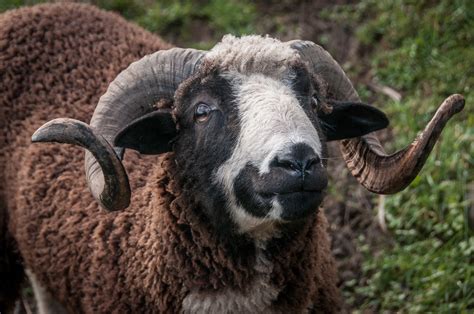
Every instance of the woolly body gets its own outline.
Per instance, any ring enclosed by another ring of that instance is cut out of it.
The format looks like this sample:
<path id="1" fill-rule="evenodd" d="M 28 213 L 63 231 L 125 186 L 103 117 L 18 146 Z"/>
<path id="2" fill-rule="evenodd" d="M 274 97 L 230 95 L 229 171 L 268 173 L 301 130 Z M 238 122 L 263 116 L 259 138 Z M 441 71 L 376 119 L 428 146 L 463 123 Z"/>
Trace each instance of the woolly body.
<path id="1" fill-rule="evenodd" d="M 2 186 L 0 204 L 9 213 L 0 217 L 0 234 L 3 250 L 0 266 L 9 265 L 16 271 L 2 275 L 1 281 L 17 287 L 23 268 L 29 269 L 43 286 L 71 312 L 161 312 L 187 310 L 209 310 L 206 304 L 217 293 L 231 296 L 220 300 L 223 307 L 211 309 L 218 311 L 226 308 L 279 312 L 301 312 L 311 309 L 324 312 L 333 312 L 339 308 L 335 269 L 326 232 L 326 221 L 322 212 L 312 214 L 305 222 L 286 228 L 279 237 L 269 241 L 263 249 L 245 237 L 226 239 L 216 236 L 213 227 L 196 207 L 195 200 L 182 190 L 186 175 L 175 170 L 173 152 L 159 157 L 144 157 L 132 152 L 126 153 L 125 164 L 133 191 L 131 206 L 123 212 L 108 213 L 99 208 L 86 187 L 83 171 L 83 151 L 77 148 L 54 145 L 30 145 L 30 136 L 40 125 L 54 117 L 67 116 L 88 122 L 100 96 L 114 77 L 130 63 L 146 54 L 169 47 L 166 43 L 112 13 L 105 13 L 90 6 L 77 4 L 53 4 L 11 11 L 0 16 L 0 66 L 2 91 L 0 95 L 2 128 L 0 170 Z M 269 291 L 266 297 L 256 300 L 249 299 L 253 284 L 263 280 Z M 240 295 L 245 305 L 234 304 L 236 294 Z M 260 267 L 258 259 L 266 261 L 267 268 Z M 7 307 L 10 296 L 0 306 Z"/>

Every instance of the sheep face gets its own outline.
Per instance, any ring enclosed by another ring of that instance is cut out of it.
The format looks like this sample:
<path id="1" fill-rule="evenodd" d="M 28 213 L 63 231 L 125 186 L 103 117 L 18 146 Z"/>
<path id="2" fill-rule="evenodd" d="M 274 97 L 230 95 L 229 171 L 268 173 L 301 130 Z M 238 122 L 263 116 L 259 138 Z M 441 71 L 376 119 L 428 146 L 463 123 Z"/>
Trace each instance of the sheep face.
<path id="1" fill-rule="evenodd" d="M 225 39 L 207 54 L 198 70 L 178 87 L 174 99 L 174 118 L 178 131 L 173 143 L 178 173 L 182 173 L 181 184 L 197 199 L 199 206 L 217 226 L 229 221 L 241 233 L 257 231 L 261 227 L 302 220 L 316 210 L 322 201 L 327 182 L 325 163 L 326 140 L 360 136 L 366 125 L 385 118 L 382 113 L 361 104 L 340 104 L 333 109 L 325 100 L 323 84 L 309 70 L 306 64 L 294 49 L 274 39 L 250 36 L 241 39 L 231 38 Z M 118 137 L 122 146 L 148 151 L 133 144 L 141 141 L 149 132 L 134 127 L 133 123 Z M 147 124 L 164 125 L 164 115 L 151 113 L 150 118 L 159 120 Z M 137 135 L 130 137 L 130 145 L 124 140 L 135 128 Z M 139 119 L 138 126 L 148 120 Z"/>
<path id="2" fill-rule="evenodd" d="M 88 150 L 85 161 L 88 184 L 95 198 L 107 210 L 120 210 L 130 205 L 130 188 L 127 175 L 120 161 L 124 148 L 136 150 L 144 154 L 157 154 L 174 150 L 181 188 L 199 202 L 196 210 L 204 210 L 215 223 L 230 222 L 243 233 L 267 223 L 301 220 L 318 207 L 327 184 L 324 159 L 325 141 L 357 138 L 353 141 L 342 142 L 344 159 L 354 175 L 368 189 L 377 193 L 393 193 L 405 187 L 419 171 L 446 121 L 464 108 L 463 96 L 454 95 L 446 99 L 422 135 L 405 150 L 386 157 L 375 136 L 359 137 L 388 126 L 388 120 L 384 114 L 371 106 L 344 101 L 358 98 L 350 82 L 335 61 L 321 47 L 309 42 L 295 41 L 284 43 L 268 37 L 250 36 L 239 38 L 227 36 L 209 52 L 177 48 L 157 52 L 133 63 L 114 80 L 100 100 L 89 125 L 74 119 L 55 119 L 42 126 L 32 137 L 33 142 L 56 142 L 80 145 Z M 174 118 L 170 108 L 153 109 L 153 104 L 163 101 L 174 100 Z M 326 98 L 317 78 L 318 74 L 324 79 L 328 94 L 338 100 Z M 402 177 L 395 170 L 407 170 Z"/>
<path id="3" fill-rule="evenodd" d="M 177 91 L 175 115 L 180 129 L 174 147 L 178 166 L 186 168 L 186 176 L 196 182 L 200 190 L 197 194 L 210 216 L 215 216 L 217 211 L 224 209 L 241 231 L 250 230 L 265 222 L 278 221 L 290 221 L 303 218 L 319 207 L 327 184 L 327 175 L 322 161 L 325 155 L 325 141 L 318 121 L 317 110 L 320 86 L 315 86 L 315 82 L 303 63 L 296 63 L 277 76 L 258 73 L 243 74 L 236 71 L 222 71 L 218 66 L 197 74 Z"/>

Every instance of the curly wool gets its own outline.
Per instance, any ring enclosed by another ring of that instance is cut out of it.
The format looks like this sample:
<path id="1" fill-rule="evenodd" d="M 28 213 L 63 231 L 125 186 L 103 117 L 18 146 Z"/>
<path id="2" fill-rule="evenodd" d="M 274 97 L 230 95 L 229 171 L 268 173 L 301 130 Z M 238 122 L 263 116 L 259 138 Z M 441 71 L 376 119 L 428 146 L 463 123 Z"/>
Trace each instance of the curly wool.
<path id="1" fill-rule="evenodd" d="M 296 50 L 292 49 L 287 45 L 276 39 L 266 36 L 252 35 L 241 37 L 236 37 L 232 35 L 225 35 L 219 43 L 214 46 L 204 58 L 205 62 L 219 66 L 219 69 L 229 71 L 235 71 L 242 74 L 260 73 L 266 75 L 277 77 L 288 70 L 288 65 L 301 60 Z"/>
<path id="2" fill-rule="evenodd" d="M 44 220 L 48 215 L 60 218 L 62 213 L 50 211 L 51 203 L 56 203 L 56 199 L 43 202 L 44 195 L 58 187 L 42 185 L 35 192 L 35 196 L 26 201 L 21 193 L 25 181 L 29 181 L 28 173 L 33 172 L 23 166 L 31 161 L 30 150 L 34 151 L 37 146 L 31 144 L 31 134 L 40 126 L 52 118 L 68 116 L 84 121 L 89 121 L 100 95 L 104 93 L 110 81 L 131 63 L 148 53 L 172 47 L 155 36 L 132 24 L 115 14 L 105 12 L 84 4 L 63 3 L 42 5 L 10 11 L 0 14 L 0 93 L 0 309 L 2 313 L 11 307 L 23 275 L 21 259 L 28 268 L 35 260 L 35 237 L 41 238 Z M 51 179 L 64 189 L 62 193 L 73 197 L 78 191 L 67 192 L 70 186 L 58 179 L 71 174 L 67 169 L 83 169 L 83 152 L 75 148 L 60 148 L 50 145 L 46 155 L 40 157 L 42 167 L 37 175 L 40 181 Z M 88 202 L 84 207 L 99 210 L 88 197 L 90 193 L 86 187 L 79 187 L 79 194 Z M 16 253 L 19 247 L 16 243 L 28 238 L 31 233 L 33 237 L 24 254 Z M 84 177 L 80 170 L 72 180 L 83 181 Z M 37 225 L 34 220 L 36 213 L 42 216 Z M 28 220 L 28 214 L 33 214 L 32 220 Z M 27 254 L 33 255 L 28 262 Z M 48 248 L 45 254 L 52 250 Z"/>
<path id="3" fill-rule="evenodd" d="M 87 187 L 83 169 L 83 151 L 76 147 L 50 144 L 32 145 L 29 137 L 40 125 L 53 118 L 65 116 L 89 122 L 95 105 L 111 80 L 130 63 L 148 53 L 170 47 L 158 38 L 111 13 L 106 13 L 88 5 L 74 4 L 53 4 L 11 11 L 0 16 L 0 85 L 9 87 L 0 91 L 1 136 L 0 161 L 0 178 L 3 188 L 0 201 L 8 210 L 8 215 L 0 217 L 0 237 L 11 239 L 0 256 L 0 266 L 9 264 L 30 269 L 55 298 L 73 312 L 178 312 L 185 297 L 191 290 L 210 291 L 230 288 L 244 291 L 256 276 L 254 266 L 256 257 L 252 246 L 244 239 L 239 246 L 244 254 L 233 254 L 236 246 L 228 239 L 219 237 L 188 193 L 192 185 L 183 186 L 185 174 L 175 170 L 173 154 L 143 157 L 134 152 L 127 152 L 124 163 L 129 176 L 133 193 L 130 207 L 120 212 L 103 212 L 93 199 Z M 282 289 L 272 310 L 276 312 L 301 312 L 312 304 L 316 311 L 335 312 L 340 303 L 333 260 L 329 248 L 324 215 L 320 212 L 297 228 L 287 230 L 281 238 L 269 243 L 266 252 L 273 262 L 272 284 Z M 19 277 L 1 274 L 0 281 L 19 286 Z"/>

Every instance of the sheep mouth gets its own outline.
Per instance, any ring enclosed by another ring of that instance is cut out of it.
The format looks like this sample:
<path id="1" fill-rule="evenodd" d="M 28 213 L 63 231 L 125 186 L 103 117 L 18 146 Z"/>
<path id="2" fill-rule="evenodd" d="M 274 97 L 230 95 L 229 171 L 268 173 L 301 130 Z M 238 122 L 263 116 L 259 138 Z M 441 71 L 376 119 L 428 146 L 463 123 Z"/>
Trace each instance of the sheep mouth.
<path id="1" fill-rule="evenodd" d="M 301 219 L 306 217 L 313 212 L 316 212 L 321 204 L 325 196 L 325 190 L 301 190 L 297 191 L 271 193 L 260 193 L 259 195 L 264 201 L 273 203 L 276 201 L 282 209 L 279 219 L 286 221 L 291 221 Z"/>
<path id="2" fill-rule="evenodd" d="M 284 172 L 271 172 L 267 174 L 261 175 L 256 167 L 248 165 L 238 175 L 234 183 L 234 194 L 239 205 L 254 217 L 264 218 L 272 217 L 281 221 L 290 221 L 306 217 L 312 213 L 316 212 L 324 197 L 327 185 L 327 175 L 322 171 L 314 174 L 303 179 L 301 177 L 288 175 Z"/>
<path id="3" fill-rule="evenodd" d="M 305 179 L 297 178 L 299 177 L 284 176 L 277 178 L 273 178 L 269 179 L 261 176 L 252 176 L 252 184 L 255 190 L 255 192 L 265 198 L 277 197 L 279 196 L 284 197 L 286 196 L 320 194 L 326 190 L 327 185 L 326 176 L 322 179 L 317 177 L 310 177 Z"/>
<path id="4" fill-rule="evenodd" d="M 257 192 L 258 195 L 264 199 L 272 199 L 276 197 L 291 197 L 301 195 L 301 196 L 320 195 L 324 193 L 326 191 L 322 190 L 295 190 L 293 191 L 282 191 L 274 192 L 270 191 L 268 192 Z"/>
<path id="5" fill-rule="evenodd" d="M 290 174 L 286 171 L 281 169 L 274 169 L 268 173 L 264 174 L 261 174 L 256 170 L 249 172 L 250 182 L 254 188 L 256 193 L 266 196 L 288 195 L 298 193 L 322 193 L 327 187 L 327 174 L 325 168 L 321 168 L 306 175 Z"/>

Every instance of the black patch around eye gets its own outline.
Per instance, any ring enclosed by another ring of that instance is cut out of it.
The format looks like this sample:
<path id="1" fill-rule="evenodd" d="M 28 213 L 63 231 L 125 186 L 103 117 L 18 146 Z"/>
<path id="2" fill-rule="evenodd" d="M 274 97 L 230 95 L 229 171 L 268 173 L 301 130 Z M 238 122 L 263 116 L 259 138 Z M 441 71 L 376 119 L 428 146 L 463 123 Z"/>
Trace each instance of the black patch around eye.
<path id="1" fill-rule="evenodd" d="M 199 202 L 206 216 L 220 232 L 228 234 L 234 229 L 230 214 L 226 209 L 226 203 L 225 192 L 221 186 L 214 183 L 213 180 L 215 173 L 224 162 L 229 159 L 235 147 L 240 129 L 239 116 L 230 82 L 216 73 L 212 73 L 204 79 L 200 77 L 196 77 L 189 81 L 183 89 L 177 92 L 176 103 L 176 113 L 180 126 L 178 137 L 174 145 L 175 156 L 178 167 L 183 170 L 182 185 L 193 190 L 188 194 L 199 195 Z M 204 124 L 195 123 L 194 118 L 196 105 L 201 101 L 207 102 L 212 100 L 216 110 L 211 113 L 212 117 Z"/>
<path id="2" fill-rule="evenodd" d="M 297 95 L 298 96 L 307 96 L 311 94 L 312 94 L 311 76 L 305 68 L 301 66 L 295 66 L 297 67 L 293 68 L 293 72 L 295 76 L 293 80 L 292 81 L 293 89 Z"/>
<path id="3" fill-rule="evenodd" d="M 195 106 L 201 102 L 209 104 L 212 108 L 222 112 L 225 117 L 232 117 L 232 112 L 237 110 L 234 105 L 234 97 L 232 92 L 231 83 L 216 72 L 213 72 L 204 78 L 200 77 L 198 74 L 188 82 L 185 83 L 183 87 L 178 90 L 176 97 L 176 116 L 181 127 L 192 127 L 195 120 Z"/>

